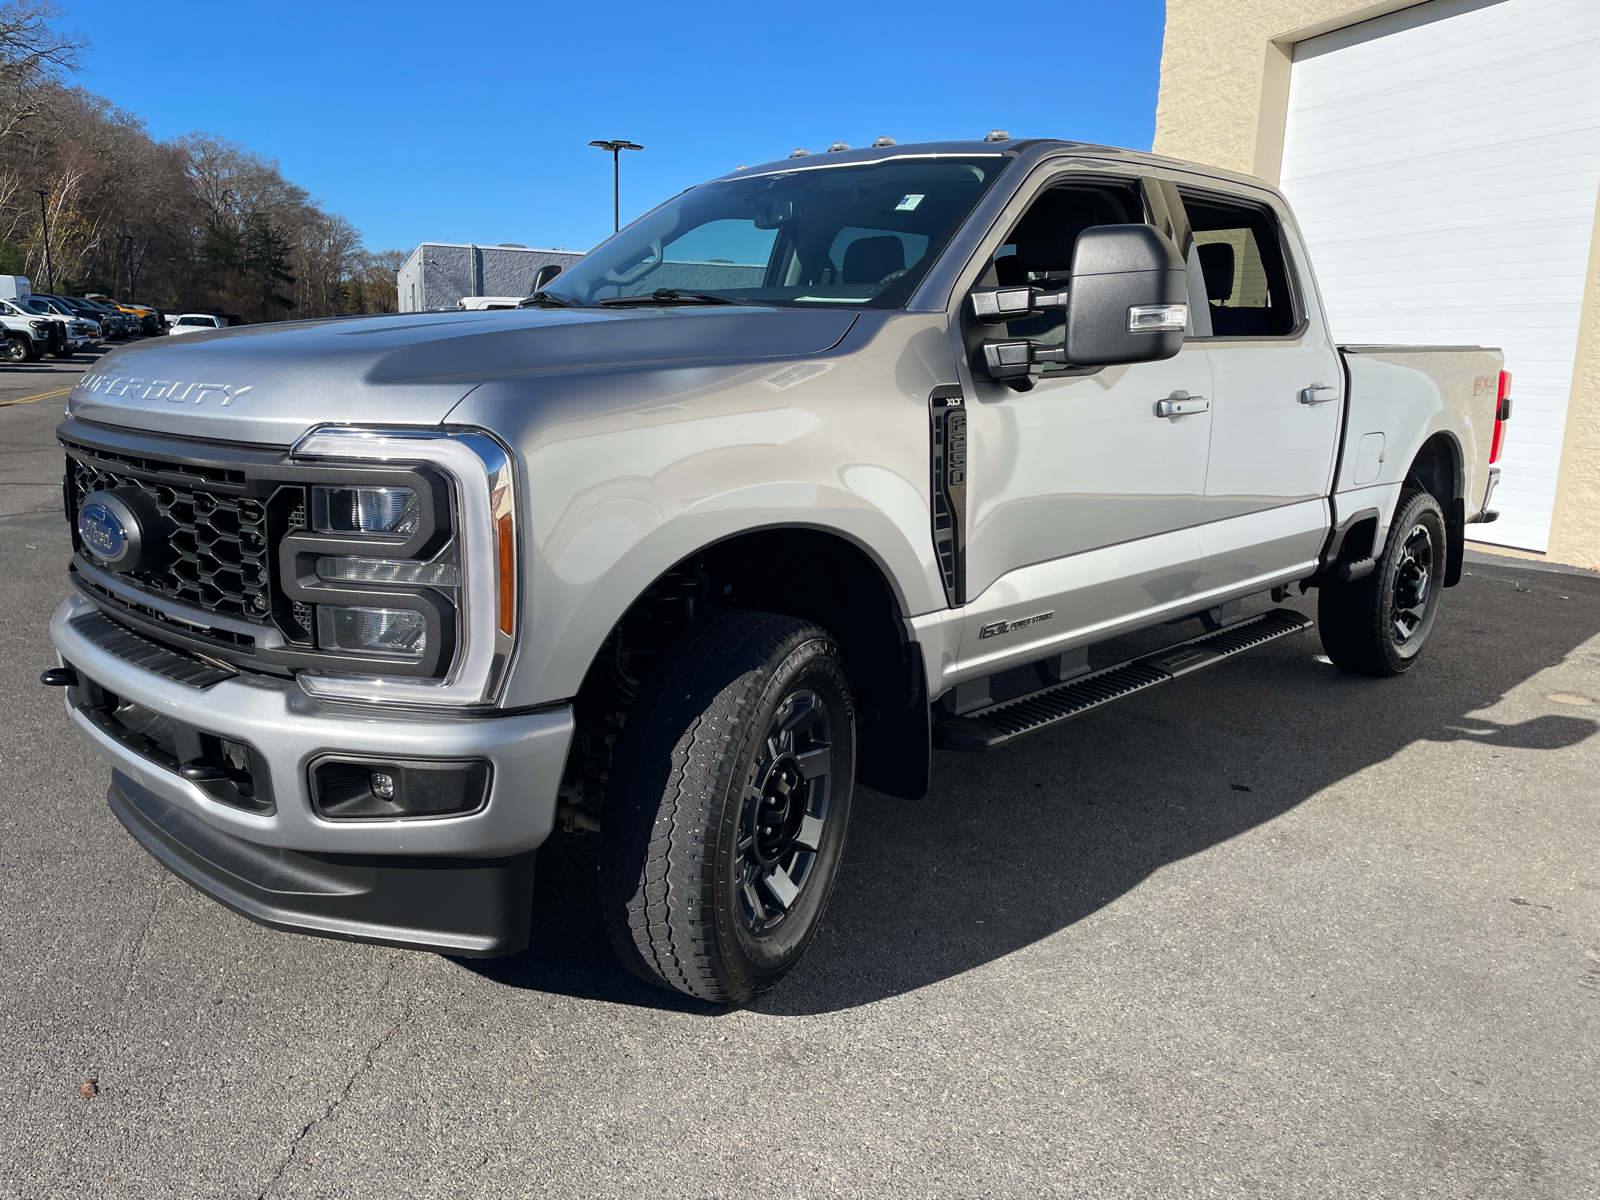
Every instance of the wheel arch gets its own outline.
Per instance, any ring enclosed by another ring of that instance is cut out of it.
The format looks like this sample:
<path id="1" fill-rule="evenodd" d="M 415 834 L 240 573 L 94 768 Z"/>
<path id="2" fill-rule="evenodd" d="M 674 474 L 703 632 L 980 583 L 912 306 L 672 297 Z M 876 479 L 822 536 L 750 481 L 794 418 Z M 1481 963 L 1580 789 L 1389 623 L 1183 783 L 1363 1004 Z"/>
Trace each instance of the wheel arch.
<path id="1" fill-rule="evenodd" d="M 1438 502 L 1444 514 L 1447 540 L 1444 586 L 1455 586 L 1461 578 L 1464 556 L 1466 470 L 1463 449 L 1454 432 L 1446 429 L 1433 432 L 1420 446 L 1408 465 L 1403 486 L 1428 491 Z"/>
<path id="2" fill-rule="evenodd" d="M 837 639 L 856 704 L 858 723 L 858 780 L 867 786 L 895 795 L 916 799 L 926 792 L 931 746 L 927 689 L 921 649 L 912 639 L 906 601 L 893 572 L 862 540 L 837 527 L 803 523 L 781 523 L 730 531 L 681 557 L 636 590 L 590 658 L 574 699 L 580 730 L 619 725 L 639 687 L 668 647 L 712 615 L 733 609 L 778 613 L 814 622 Z M 603 785 L 610 742 L 575 739 L 571 778 L 586 772 L 588 780 Z"/>

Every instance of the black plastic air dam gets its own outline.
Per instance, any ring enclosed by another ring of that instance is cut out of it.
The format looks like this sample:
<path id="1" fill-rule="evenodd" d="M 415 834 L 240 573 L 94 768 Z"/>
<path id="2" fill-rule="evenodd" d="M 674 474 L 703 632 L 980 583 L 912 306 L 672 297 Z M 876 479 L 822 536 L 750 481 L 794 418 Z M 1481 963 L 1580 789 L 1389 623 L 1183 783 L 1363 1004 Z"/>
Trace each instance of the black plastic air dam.
<path id="1" fill-rule="evenodd" d="M 535 851 L 493 859 L 400 856 L 311 854 L 258 845 L 215 829 L 116 770 L 107 797 L 112 811 L 147 851 L 186 883 L 252 921 L 283 931 L 467 957 L 496 957 L 524 950 L 528 944 Z"/>

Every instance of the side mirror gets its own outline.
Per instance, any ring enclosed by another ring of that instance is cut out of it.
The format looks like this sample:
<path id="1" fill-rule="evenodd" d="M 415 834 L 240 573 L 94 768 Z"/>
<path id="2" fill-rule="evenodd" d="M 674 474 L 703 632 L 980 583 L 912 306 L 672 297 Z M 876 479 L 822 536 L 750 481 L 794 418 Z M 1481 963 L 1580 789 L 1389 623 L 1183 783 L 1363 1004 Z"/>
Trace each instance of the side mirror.
<path id="1" fill-rule="evenodd" d="M 530 295 L 544 289 L 554 278 L 562 273 L 563 267 L 557 264 L 545 264 L 537 269 Z"/>
<path id="2" fill-rule="evenodd" d="M 1187 318 L 1187 265 L 1171 241 L 1151 225 L 1092 226 L 1082 232 L 1075 245 L 1065 341 L 1066 360 L 1075 365 L 1093 366 L 1163 360 L 1177 355 L 1182 346 Z"/>
<path id="3" fill-rule="evenodd" d="M 1187 267 L 1170 240 L 1150 225 L 1111 225 L 1086 228 L 1075 244 L 1070 287 L 1055 292 L 1022 287 L 979 289 L 970 294 L 974 315 L 981 323 L 999 323 L 1059 308 L 1066 309 L 1065 336 L 1061 345 L 1048 347 L 1025 341 L 989 341 L 982 344 L 982 365 L 989 377 L 1026 391 L 1045 363 L 1096 366 L 1163 360 L 1179 353 L 1187 321 Z"/>

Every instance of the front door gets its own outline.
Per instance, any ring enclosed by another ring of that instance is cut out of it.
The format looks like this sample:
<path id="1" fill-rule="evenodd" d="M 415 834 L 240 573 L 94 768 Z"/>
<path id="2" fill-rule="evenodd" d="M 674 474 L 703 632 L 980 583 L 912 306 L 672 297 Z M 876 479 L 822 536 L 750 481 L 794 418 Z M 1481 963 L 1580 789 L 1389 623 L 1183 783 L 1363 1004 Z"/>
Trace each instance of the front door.
<path id="1" fill-rule="evenodd" d="M 1047 370 L 1029 392 L 979 378 L 970 385 L 968 408 L 966 605 L 959 675 L 969 679 L 1051 654 L 1150 620 L 1194 595 L 1198 579 L 1211 414 L 1157 415 L 1162 399 L 1208 397 L 1212 388 L 1207 349 L 1197 341 L 1169 360 L 1125 366 Z M 1136 181 L 1076 175 L 1045 185 L 999 249 L 981 282 L 1054 288 L 1067 284 L 1077 235 L 1088 226 L 1146 221 Z M 1038 316 L 1003 326 L 975 326 L 964 294 L 960 325 L 968 348 L 983 338 L 1027 337 L 1046 344 L 1061 342 L 1065 327 L 1061 315 Z"/>

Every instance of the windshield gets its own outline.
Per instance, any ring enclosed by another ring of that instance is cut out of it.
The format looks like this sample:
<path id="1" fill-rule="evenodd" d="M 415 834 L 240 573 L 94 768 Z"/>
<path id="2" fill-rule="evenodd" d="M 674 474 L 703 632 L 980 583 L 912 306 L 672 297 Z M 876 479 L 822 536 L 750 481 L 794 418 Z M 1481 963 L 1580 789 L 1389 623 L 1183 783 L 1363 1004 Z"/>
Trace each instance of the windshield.
<path id="1" fill-rule="evenodd" d="M 807 307 L 832 304 L 889 308 L 903 306 L 956 229 L 1010 160 L 997 156 L 892 159 L 868 164 L 805 168 L 703 184 L 660 206 L 554 280 L 544 294 L 585 307 L 632 297 L 649 298 L 662 289 L 683 294 L 663 300 L 725 301 Z"/>

